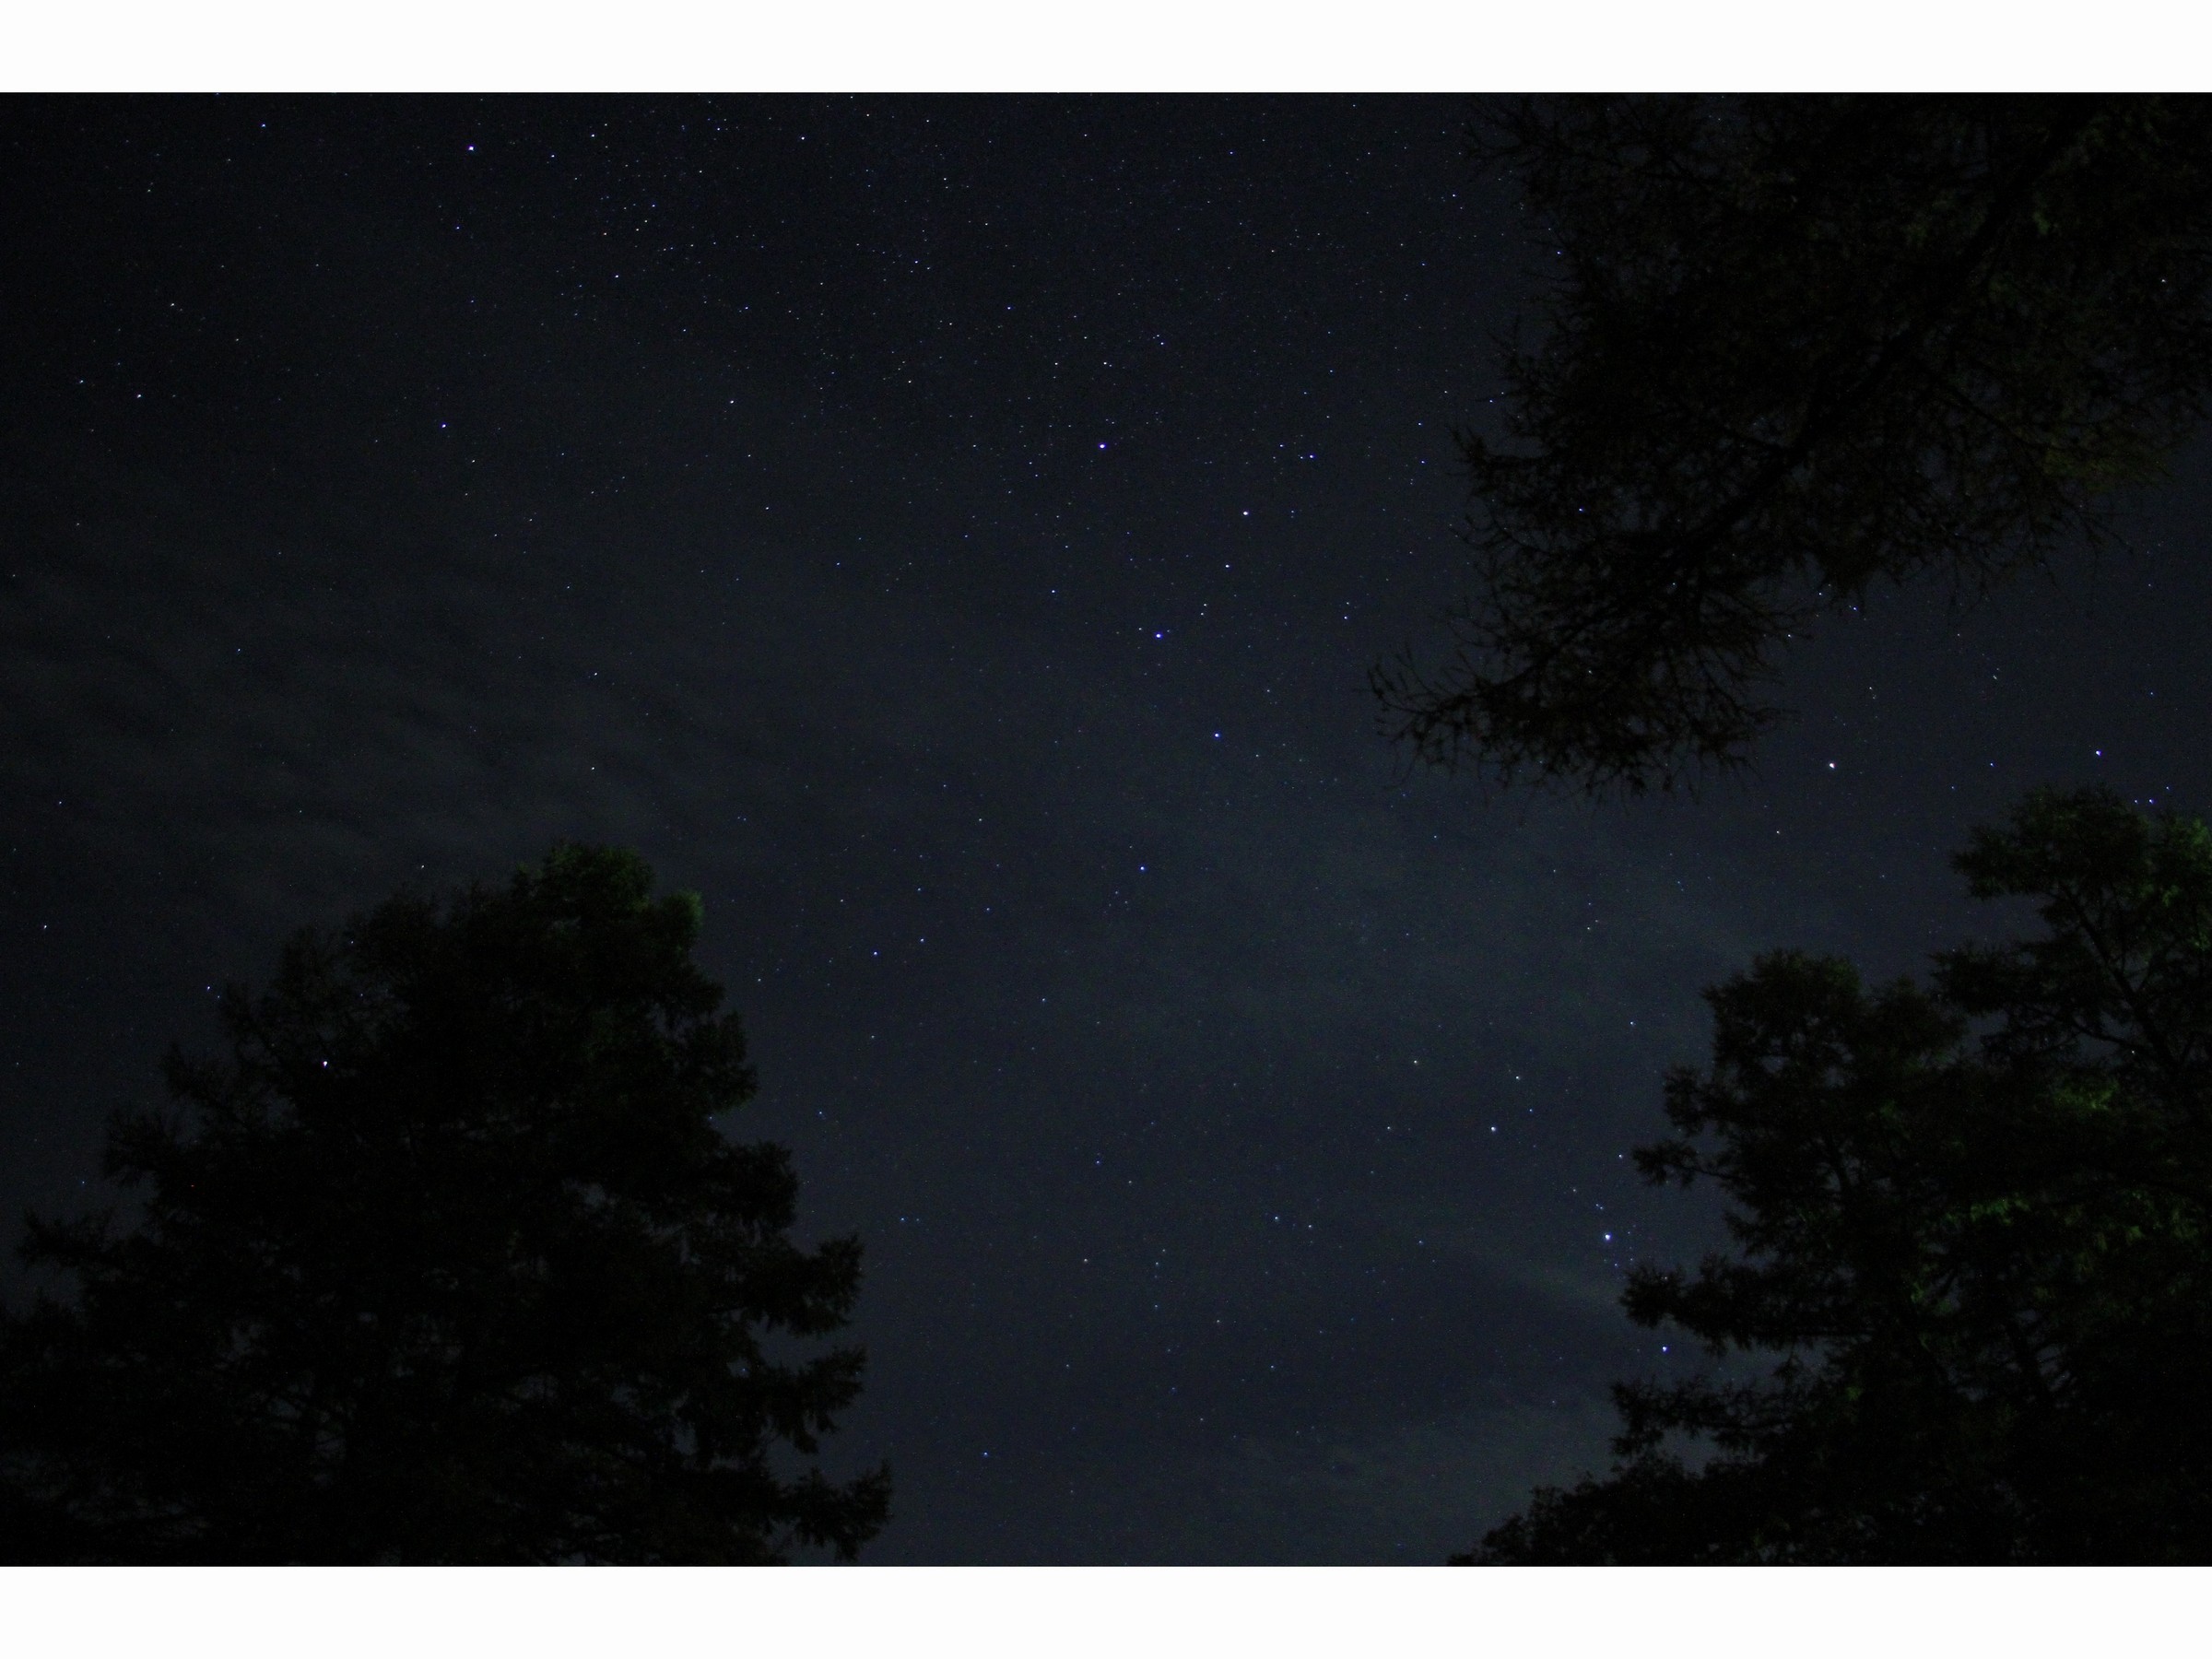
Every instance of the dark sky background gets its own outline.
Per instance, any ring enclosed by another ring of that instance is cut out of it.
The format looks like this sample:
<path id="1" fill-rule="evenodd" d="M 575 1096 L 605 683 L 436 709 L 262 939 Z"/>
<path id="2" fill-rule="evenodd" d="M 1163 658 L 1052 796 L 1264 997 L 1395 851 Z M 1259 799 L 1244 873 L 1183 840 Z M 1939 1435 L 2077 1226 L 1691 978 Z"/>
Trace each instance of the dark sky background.
<path id="1" fill-rule="evenodd" d="M 0 105 L 0 1214 L 99 1203 L 98 1147 L 112 1108 L 158 1097 L 161 1049 L 213 1041 L 210 986 L 265 978 L 279 939 L 416 884 L 498 878 L 560 837 L 628 842 L 708 902 L 704 959 L 745 1016 L 764 1088 L 737 1126 L 794 1148 L 807 1235 L 859 1230 L 869 1381 L 830 1465 L 893 1461 L 899 1491 L 871 1561 L 1431 1561 L 1465 1546 L 1544 1481 L 1603 1462 L 1608 1378 L 1681 1362 L 1613 1304 L 1629 1260 L 1693 1254 L 1715 1237 L 1703 1198 L 1641 1188 L 1624 1154 L 1660 1131 L 1659 1077 L 1707 1041 L 1700 988 L 1783 944 L 1846 952 L 1883 977 L 2015 918 L 1974 912 L 1947 856 L 2032 782 L 2102 778 L 2135 798 L 2205 802 L 2205 466 L 2140 503 L 2135 550 L 2063 568 L 1959 615 L 1942 590 L 1884 595 L 1799 652 L 1783 690 L 1802 718 L 1764 748 L 1758 774 L 1689 800 L 1589 805 L 1408 771 L 1378 736 L 1363 676 L 1463 591 L 1453 426 L 1485 418 L 1492 337 L 1527 310 L 1545 255 L 1502 185 L 1466 173 L 1455 100 L 36 101 Z"/>

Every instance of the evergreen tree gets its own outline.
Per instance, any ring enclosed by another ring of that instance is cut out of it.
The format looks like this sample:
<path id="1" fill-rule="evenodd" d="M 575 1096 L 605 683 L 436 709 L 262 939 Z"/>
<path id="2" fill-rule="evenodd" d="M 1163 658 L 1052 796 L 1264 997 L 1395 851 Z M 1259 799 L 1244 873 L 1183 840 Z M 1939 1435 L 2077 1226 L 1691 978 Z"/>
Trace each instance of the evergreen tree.
<path id="1" fill-rule="evenodd" d="M 43 1296 L 0 1331 L 0 1521 L 7 1559 L 132 1562 L 769 1562 L 801 1542 L 851 1555 L 886 1519 L 888 1472 L 836 1486 L 818 1472 L 778 1473 L 778 1457 L 809 1454 L 858 1391 L 863 1356 L 851 1347 L 795 1359 L 789 1341 L 839 1329 L 858 1292 L 860 1246 L 844 1237 L 806 1251 L 790 1241 L 797 1183 L 783 1148 L 727 1139 L 715 1121 L 755 1092 L 738 1019 L 690 959 L 703 913 L 696 895 L 653 898 L 651 871 L 634 853 L 571 844 L 496 890 L 475 886 L 443 904 L 403 894 L 329 936 L 298 935 L 265 994 L 226 992 L 227 1060 L 168 1059 L 176 1111 L 126 1115 L 112 1127 L 106 1168 L 146 1197 L 137 1227 L 32 1220 L 23 1254 L 75 1281 L 73 1299 Z"/>
<path id="2" fill-rule="evenodd" d="M 1651 1181 L 1712 1181 L 1727 1196 L 1735 1253 L 1709 1257 L 1696 1273 L 1637 1268 L 1623 1297 L 1631 1319 L 1686 1331 L 1712 1351 L 1771 1358 L 1764 1379 L 1623 1383 L 1615 1471 L 1565 1491 L 1545 1490 L 1465 1559 L 1490 1562 L 2203 1561 L 2212 1553 L 2212 832 L 2193 818 L 2144 816 L 2106 793 L 2031 795 L 2005 830 L 1979 831 L 1958 862 L 1977 897 L 2034 899 L 2046 931 L 2031 941 L 1941 955 L 1932 986 L 1866 987 L 1848 963 L 1783 952 L 1709 994 L 1716 1022 L 1712 1066 L 1669 1079 L 1671 1136 L 1637 1153 Z"/>
<path id="3" fill-rule="evenodd" d="M 1502 436 L 1461 435 L 1474 489 L 1477 589 L 1451 618 L 1453 652 L 1441 665 L 1407 657 L 1372 676 L 1388 730 L 1430 762 L 1472 762 L 1498 775 L 1639 791 L 1740 762 L 1779 713 L 1763 693 L 1787 641 L 1877 582 L 1934 571 L 1972 589 L 2110 528 L 2112 491 L 2153 478 L 2202 418 L 2212 380 L 2212 102 L 2199 98 L 1918 97 L 1541 99 L 1504 105 L 1476 144 L 1483 160 L 1516 171 L 1554 276 L 1540 329 L 1504 359 Z"/>

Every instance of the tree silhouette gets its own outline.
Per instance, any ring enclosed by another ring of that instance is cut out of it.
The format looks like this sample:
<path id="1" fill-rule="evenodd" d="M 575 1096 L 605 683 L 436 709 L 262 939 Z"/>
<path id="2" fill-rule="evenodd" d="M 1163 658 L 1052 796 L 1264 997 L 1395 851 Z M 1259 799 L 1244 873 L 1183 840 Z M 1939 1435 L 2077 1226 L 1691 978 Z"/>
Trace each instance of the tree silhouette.
<path id="1" fill-rule="evenodd" d="M 1709 994 L 1716 1028 L 1711 1070 L 1669 1078 L 1670 1136 L 1636 1155 L 1653 1182 L 1712 1180 L 1727 1196 L 1735 1254 L 1709 1256 L 1695 1274 L 1637 1268 L 1622 1300 L 1635 1322 L 1685 1330 L 1712 1352 L 1779 1356 L 1762 1381 L 1713 1377 L 1616 1386 L 1622 1425 L 1610 1477 L 1543 1492 L 1465 1559 L 1488 1562 L 2204 1561 L 2212 1548 L 2212 834 L 2195 818 L 2147 816 L 2097 791 L 2031 795 L 2004 830 L 1980 830 L 1958 862 L 1977 897 L 2035 899 L 2043 936 L 1939 956 L 1933 986 L 1865 987 L 1847 962 L 1783 953 Z"/>
<path id="2" fill-rule="evenodd" d="M 714 1122 L 755 1091 L 737 1018 L 689 958 L 702 920 L 697 896 L 652 897 L 652 873 L 634 853 L 569 845 L 497 890 L 475 886 L 444 903 L 400 895 L 329 936 L 298 935 L 265 995 L 226 991 L 227 1061 L 168 1060 L 176 1111 L 121 1117 L 111 1131 L 107 1170 L 147 1194 L 140 1226 L 31 1221 L 24 1254 L 75 1279 L 73 1300 L 43 1296 L 0 1331 L 0 1519 L 8 1559 L 147 1562 L 771 1562 L 802 1541 L 850 1556 L 886 1519 L 888 1471 L 835 1486 L 818 1473 L 779 1475 L 771 1453 L 808 1454 L 860 1387 L 856 1347 L 795 1359 L 774 1346 L 841 1327 L 859 1288 L 859 1243 L 842 1237 L 806 1252 L 789 1241 L 797 1183 L 783 1148 L 729 1141 Z"/>
<path id="3" fill-rule="evenodd" d="M 1426 667 L 1411 653 L 1371 675 L 1387 730 L 1424 760 L 1516 778 L 1639 792 L 1739 764 L 1780 712 L 1764 700 L 1781 649 L 1828 606 L 1858 599 L 1876 580 L 1938 571 L 1978 588 L 2077 538 L 2109 534 L 2111 491 L 2152 478 L 2204 414 L 2212 358 L 2212 102 L 2182 98 L 1644 98 L 1529 100 L 1503 106 L 1475 144 L 1481 159 L 1519 171 L 1532 218 L 1552 240 L 1557 276 L 1537 339 L 1506 352 L 1503 441 L 1460 435 L 1475 496 L 1476 593 L 1451 614 L 1449 659 Z"/>

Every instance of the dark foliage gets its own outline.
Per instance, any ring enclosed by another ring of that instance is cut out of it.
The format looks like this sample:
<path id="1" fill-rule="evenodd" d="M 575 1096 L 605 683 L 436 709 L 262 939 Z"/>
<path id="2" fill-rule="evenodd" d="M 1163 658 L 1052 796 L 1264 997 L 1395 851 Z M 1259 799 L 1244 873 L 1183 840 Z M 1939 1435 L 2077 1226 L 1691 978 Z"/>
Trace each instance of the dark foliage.
<path id="1" fill-rule="evenodd" d="M 1828 606 L 1856 600 L 1876 580 L 1941 571 L 1973 589 L 2108 529 L 2111 491 L 2152 478 L 2203 415 L 2212 370 L 2212 101 L 2183 98 L 1930 97 L 1725 98 L 1536 99 L 1503 107 L 1477 151 L 1524 181 L 1527 209 L 1557 251 L 1556 279 L 1540 337 L 1506 354 L 1504 442 L 1461 435 L 1474 488 L 1477 593 L 1453 615 L 1450 660 L 1428 668 L 1411 655 L 1372 676 L 1388 730 L 1425 760 L 1519 778 L 1638 792 L 1739 763 L 1779 712 L 1764 700 L 1782 649 Z"/>
<path id="2" fill-rule="evenodd" d="M 1615 1389 L 1623 1424 L 1611 1477 L 1539 1494 L 1468 1559 L 1488 1562 L 2204 1562 L 2212 1552 L 2212 833 L 2194 818 L 2143 816 L 2109 794 L 2035 794 L 2003 830 L 1982 830 L 1958 862 L 1978 897 L 2037 900 L 2046 932 L 2030 942 L 1941 955 L 1932 990 L 1905 982 L 1869 991 L 1847 963 L 1782 953 L 1710 994 L 1716 1026 L 1712 1068 L 1669 1079 L 1670 1137 L 1637 1154 L 1653 1182 L 1712 1180 L 1727 1194 L 1735 1253 L 1709 1257 L 1696 1273 L 1637 1269 L 1623 1298 L 1634 1321 L 1685 1330 L 1712 1351 L 1780 1356 L 1763 1380 L 1629 1382 Z"/>
<path id="3" fill-rule="evenodd" d="M 501 890 L 473 888 L 446 904 L 396 897 L 332 936 L 299 935 L 265 995 L 227 992 L 228 1061 L 169 1060 L 176 1112 L 123 1117 L 112 1129 L 107 1168 L 147 1200 L 137 1230 L 33 1220 L 24 1253 L 73 1277 L 78 1293 L 8 1318 L 0 1352 L 0 1546 L 13 1561 L 229 1562 L 770 1562 L 799 1540 L 851 1555 L 885 1520 L 888 1475 L 842 1485 L 774 1471 L 778 1445 L 806 1455 L 859 1389 L 859 1350 L 778 1359 L 763 1335 L 818 1336 L 841 1325 L 858 1290 L 859 1245 L 848 1237 L 806 1252 L 789 1241 L 797 1183 L 782 1147 L 730 1142 L 713 1122 L 754 1092 L 738 1020 L 690 959 L 702 914 L 695 896 L 651 897 L 652 873 L 630 853 L 565 845 Z"/>

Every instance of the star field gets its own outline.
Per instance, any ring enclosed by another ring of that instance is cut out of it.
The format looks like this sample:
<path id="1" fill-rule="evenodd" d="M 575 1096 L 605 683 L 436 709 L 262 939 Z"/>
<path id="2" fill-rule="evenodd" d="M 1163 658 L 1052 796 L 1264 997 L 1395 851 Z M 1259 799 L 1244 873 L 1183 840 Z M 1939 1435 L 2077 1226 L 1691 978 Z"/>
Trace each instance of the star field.
<path id="1" fill-rule="evenodd" d="M 1363 677 L 1463 591 L 1453 426 L 1484 418 L 1491 343 L 1528 305 L 1531 252 L 1508 192 L 1465 171 L 1451 100 L 18 102 L 6 112 L 6 446 L 0 468 L 6 745 L 0 1088 L 8 1213 L 91 1196 L 107 1111 L 155 1093 L 163 1045 L 210 1040 L 209 987 L 266 976 L 279 938 L 416 883 L 496 877 L 559 836 L 629 842 L 708 905 L 704 959 L 745 1017 L 763 1093 L 733 1128 L 794 1147 L 806 1232 L 862 1234 L 866 1392 L 830 1452 L 833 1469 L 892 1460 L 896 1516 L 866 1560 L 1441 1560 L 1547 1481 L 1603 1460 L 1611 1377 L 1688 1361 L 1613 1306 L 1628 1262 L 1703 1249 L 1712 1215 L 1635 1182 L 1627 1149 L 1659 1132 L 1659 1078 L 1706 1042 L 1699 988 L 1778 945 L 1844 950 L 1889 975 L 1979 926 L 1946 858 L 2028 784 L 2100 776 L 2141 798 L 2204 801 L 2198 472 L 2144 501 L 2136 548 L 1951 614 L 1942 594 L 1882 595 L 1803 648 L 1783 690 L 1803 717 L 1767 748 L 1759 776 L 1695 801 L 1604 805 L 1507 796 L 1406 769 L 1378 739 Z"/>

